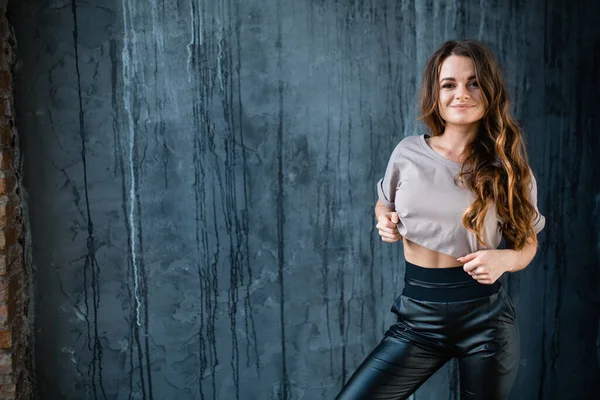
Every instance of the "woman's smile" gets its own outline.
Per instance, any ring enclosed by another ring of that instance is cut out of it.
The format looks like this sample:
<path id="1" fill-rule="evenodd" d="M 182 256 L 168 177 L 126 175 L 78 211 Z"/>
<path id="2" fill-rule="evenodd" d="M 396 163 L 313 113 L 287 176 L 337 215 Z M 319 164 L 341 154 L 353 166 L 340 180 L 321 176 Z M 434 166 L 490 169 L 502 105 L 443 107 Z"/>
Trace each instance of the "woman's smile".
<path id="1" fill-rule="evenodd" d="M 474 105 L 461 104 L 457 105 L 454 105 L 450 107 L 458 111 L 464 111 L 472 108 L 476 106 Z"/>

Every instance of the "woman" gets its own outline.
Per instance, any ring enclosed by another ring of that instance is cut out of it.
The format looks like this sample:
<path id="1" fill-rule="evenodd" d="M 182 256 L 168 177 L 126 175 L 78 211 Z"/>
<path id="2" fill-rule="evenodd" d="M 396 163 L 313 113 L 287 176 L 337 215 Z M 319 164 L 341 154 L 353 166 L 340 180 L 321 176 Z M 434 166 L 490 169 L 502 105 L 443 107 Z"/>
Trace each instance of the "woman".
<path id="1" fill-rule="evenodd" d="M 337 399 L 405 399 L 451 358 L 458 358 L 461 399 L 507 399 L 518 370 L 520 344 L 514 306 L 498 280 L 503 273 L 521 270 L 529 264 L 536 254 L 537 243 L 536 234 L 545 226 L 545 218 L 538 212 L 536 181 L 528 164 L 523 134 L 509 113 L 509 102 L 500 70 L 491 53 L 480 43 L 468 40 L 446 42 L 431 57 L 424 72 L 421 93 L 421 117 L 431 132 L 418 136 L 409 136 L 402 140 L 393 151 L 384 176 L 377 184 L 379 198 L 375 210 L 379 233 L 383 242 L 403 241 L 406 266 L 404 291 L 391 308 L 399 322 L 390 327 L 382 341 L 363 362 L 338 395 Z M 497 250 L 503 236 L 507 244 L 506 249 Z"/>

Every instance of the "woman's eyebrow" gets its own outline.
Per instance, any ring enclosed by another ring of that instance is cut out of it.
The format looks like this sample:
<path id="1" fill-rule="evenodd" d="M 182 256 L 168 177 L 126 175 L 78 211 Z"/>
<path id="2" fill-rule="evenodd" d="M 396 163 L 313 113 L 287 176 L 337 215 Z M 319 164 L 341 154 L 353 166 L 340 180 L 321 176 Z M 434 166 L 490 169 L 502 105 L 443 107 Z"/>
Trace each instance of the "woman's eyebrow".
<path id="1" fill-rule="evenodd" d="M 439 82 L 443 82 L 444 80 L 455 81 L 456 79 L 452 77 L 446 77 L 440 80 L 442 81 Z M 470 76 L 469 75 L 468 80 L 476 79 L 475 78 L 477 77 L 474 75 Z"/>

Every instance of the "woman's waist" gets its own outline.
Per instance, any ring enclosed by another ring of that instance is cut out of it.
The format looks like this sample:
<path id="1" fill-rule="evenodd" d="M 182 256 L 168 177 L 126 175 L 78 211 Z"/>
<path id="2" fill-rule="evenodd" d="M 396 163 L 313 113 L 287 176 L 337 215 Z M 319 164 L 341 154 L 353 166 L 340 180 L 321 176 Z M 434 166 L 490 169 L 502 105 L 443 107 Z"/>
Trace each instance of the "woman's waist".
<path id="1" fill-rule="evenodd" d="M 406 261 L 416 265 L 422 266 L 425 268 L 445 268 L 458 267 L 462 266 L 457 261 L 455 257 L 424 247 L 406 238 L 403 239 L 404 248 L 404 257 Z"/>
<path id="2" fill-rule="evenodd" d="M 463 301 L 486 297 L 498 292 L 501 283 L 498 281 L 491 285 L 481 284 L 471 277 L 461 266 L 446 268 L 429 268 L 416 265 L 406 260 L 405 283 L 403 294 L 410 297 L 420 300 L 429 301 Z"/>

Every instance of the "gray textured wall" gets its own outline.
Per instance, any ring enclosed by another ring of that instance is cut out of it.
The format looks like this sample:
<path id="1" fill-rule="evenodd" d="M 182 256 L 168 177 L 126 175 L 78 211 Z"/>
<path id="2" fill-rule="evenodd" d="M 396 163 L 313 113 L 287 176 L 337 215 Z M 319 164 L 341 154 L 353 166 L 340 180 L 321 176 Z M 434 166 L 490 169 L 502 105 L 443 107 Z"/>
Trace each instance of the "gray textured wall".
<path id="1" fill-rule="evenodd" d="M 600 317 L 598 250 L 600 246 L 599 146 L 600 27 L 595 19 L 600 11 L 598 1 L 581 1 L 579 9 L 564 8 L 561 1 L 320 1 L 98 0 L 92 1 L 14 0 L 9 10 L 18 43 L 17 110 L 31 232 L 30 254 L 35 273 L 35 342 L 37 385 L 44 399 L 331 399 L 393 320 L 389 307 L 402 288 L 403 264 L 401 245 L 382 244 L 374 228 L 375 185 L 395 144 L 404 136 L 422 132 L 415 120 L 416 92 L 427 56 L 446 39 L 468 37 L 484 40 L 497 55 L 504 68 L 518 118 L 526 128 L 532 166 L 538 177 L 540 208 L 547 218 L 538 255 L 530 267 L 506 280 L 519 312 L 523 351 L 513 399 L 587 399 L 600 390 L 597 340 Z M 457 398 L 457 369 L 451 363 L 418 391 L 417 399 Z"/>

